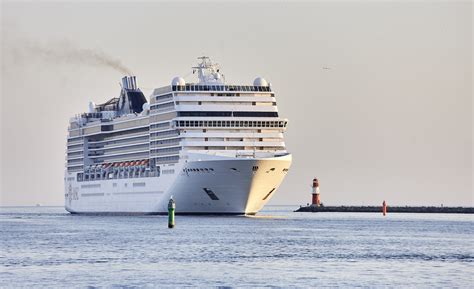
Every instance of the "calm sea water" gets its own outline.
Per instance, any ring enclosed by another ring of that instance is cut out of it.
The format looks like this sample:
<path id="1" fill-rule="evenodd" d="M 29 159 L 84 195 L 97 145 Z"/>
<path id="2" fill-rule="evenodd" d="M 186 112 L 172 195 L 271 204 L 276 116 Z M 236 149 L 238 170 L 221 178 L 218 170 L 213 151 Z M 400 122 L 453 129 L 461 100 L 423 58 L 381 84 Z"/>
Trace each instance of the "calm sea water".
<path id="1" fill-rule="evenodd" d="M 347 286 L 474 287 L 474 217 L 466 215 L 421 214 L 390 214 L 383 218 L 381 214 L 361 213 L 293 213 L 294 207 L 268 207 L 256 217 L 176 216 L 176 229 L 168 229 L 166 216 L 83 216 L 69 215 L 60 207 L 0 208 L 0 287 L 85 287 L 89 286 L 122 287 L 245 286 L 309 287 L 320 286 Z"/>

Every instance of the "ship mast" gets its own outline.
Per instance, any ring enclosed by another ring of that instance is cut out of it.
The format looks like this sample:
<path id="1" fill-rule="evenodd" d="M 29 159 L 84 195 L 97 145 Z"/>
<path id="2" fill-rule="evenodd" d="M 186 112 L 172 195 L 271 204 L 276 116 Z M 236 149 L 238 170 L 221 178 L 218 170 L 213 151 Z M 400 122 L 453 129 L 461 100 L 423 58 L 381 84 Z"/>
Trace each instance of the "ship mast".
<path id="1" fill-rule="evenodd" d="M 225 80 L 224 75 L 220 73 L 220 69 L 218 64 L 211 61 L 209 57 L 205 56 L 198 57 L 201 62 L 197 66 L 193 67 L 193 73 L 197 70 L 198 74 L 199 83 L 204 84 L 224 84 Z"/>

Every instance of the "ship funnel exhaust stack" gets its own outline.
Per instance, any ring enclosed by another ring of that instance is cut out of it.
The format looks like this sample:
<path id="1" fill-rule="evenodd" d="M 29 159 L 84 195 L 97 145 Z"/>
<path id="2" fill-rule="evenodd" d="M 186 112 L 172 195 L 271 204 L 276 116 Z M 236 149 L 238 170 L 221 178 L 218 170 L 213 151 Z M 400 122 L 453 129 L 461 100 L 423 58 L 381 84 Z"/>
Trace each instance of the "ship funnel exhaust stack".
<path id="1" fill-rule="evenodd" d="M 122 87 L 127 90 L 138 90 L 138 88 L 136 82 L 136 76 L 124 76 L 122 79 Z"/>
<path id="2" fill-rule="evenodd" d="M 126 76 L 122 78 L 122 88 L 124 89 L 128 89 L 128 79 Z"/>
<path id="3" fill-rule="evenodd" d="M 143 106 L 147 101 L 141 90 L 137 87 L 136 80 L 136 76 L 124 76 L 122 79 L 122 90 L 118 102 L 117 107 L 117 111 L 119 116 L 121 115 L 135 113 L 141 113 L 143 110 Z"/>

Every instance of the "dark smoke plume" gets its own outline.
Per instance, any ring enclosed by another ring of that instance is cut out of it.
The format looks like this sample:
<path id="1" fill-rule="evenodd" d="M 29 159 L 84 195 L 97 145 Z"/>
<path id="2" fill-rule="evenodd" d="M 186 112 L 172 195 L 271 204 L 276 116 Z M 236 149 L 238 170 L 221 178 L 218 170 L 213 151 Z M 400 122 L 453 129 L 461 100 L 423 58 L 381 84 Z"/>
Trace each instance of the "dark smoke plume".
<path id="1" fill-rule="evenodd" d="M 131 75 L 132 73 L 121 61 L 110 56 L 98 49 L 84 48 L 79 47 L 69 42 L 63 42 L 44 44 L 29 42 L 24 43 L 20 49 L 29 56 L 42 58 L 47 61 L 55 63 L 62 63 L 80 65 L 84 65 L 99 66 L 111 68 L 123 74 Z"/>

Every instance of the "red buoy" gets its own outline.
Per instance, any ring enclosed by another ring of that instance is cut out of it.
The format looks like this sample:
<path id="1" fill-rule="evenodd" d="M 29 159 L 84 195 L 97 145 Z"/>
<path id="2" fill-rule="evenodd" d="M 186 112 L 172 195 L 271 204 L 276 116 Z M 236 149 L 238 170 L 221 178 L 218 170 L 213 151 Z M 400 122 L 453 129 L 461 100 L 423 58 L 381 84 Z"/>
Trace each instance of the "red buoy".
<path id="1" fill-rule="evenodd" d="M 383 217 L 384 216 L 385 216 L 387 212 L 387 207 L 386 202 L 384 199 L 382 206 Z"/>

